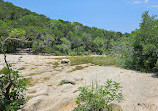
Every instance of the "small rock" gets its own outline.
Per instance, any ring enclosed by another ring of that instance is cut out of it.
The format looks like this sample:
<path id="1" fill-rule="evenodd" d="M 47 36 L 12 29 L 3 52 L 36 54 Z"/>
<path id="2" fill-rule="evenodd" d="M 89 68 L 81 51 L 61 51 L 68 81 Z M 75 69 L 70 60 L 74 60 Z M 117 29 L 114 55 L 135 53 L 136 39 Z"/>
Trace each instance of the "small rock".
<path id="1" fill-rule="evenodd" d="M 69 80 L 62 80 L 60 83 L 60 85 L 66 84 L 70 84 L 75 85 L 77 83 L 75 81 Z"/>

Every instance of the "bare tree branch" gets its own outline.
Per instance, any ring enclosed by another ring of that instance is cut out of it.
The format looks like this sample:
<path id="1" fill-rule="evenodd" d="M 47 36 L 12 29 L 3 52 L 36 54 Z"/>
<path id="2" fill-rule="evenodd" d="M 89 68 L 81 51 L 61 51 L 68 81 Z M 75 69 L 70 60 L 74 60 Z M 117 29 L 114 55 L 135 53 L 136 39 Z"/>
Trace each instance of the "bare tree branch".
<path id="1" fill-rule="evenodd" d="M 8 40 L 15 40 L 23 42 L 26 42 L 25 39 L 12 38 L 9 37 L 7 38 L 3 41 L 4 43 Z"/>
<path id="2" fill-rule="evenodd" d="M 1 52 L 2 52 L 4 56 L 4 60 L 7 67 L 9 70 L 9 66 L 6 59 L 6 54 L 4 50 L 4 46 L 6 38 L 3 42 L 0 38 L 1 45 L 2 44 L 1 48 Z"/>
<path id="3" fill-rule="evenodd" d="M 9 69 L 7 70 L 10 70 L 9 65 L 6 58 L 6 54 L 4 50 L 5 47 L 4 46 L 8 39 L 9 40 L 15 40 L 23 42 L 29 42 L 24 39 L 12 38 L 9 37 L 3 40 L 3 42 L 0 38 L 1 45 L 2 44 L 1 48 L 1 52 L 2 52 L 4 56 L 4 60 L 7 68 Z M 11 73 L 7 74 L 9 75 L 9 84 L 6 89 L 5 95 L 6 99 L 8 99 L 9 101 L 10 97 L 9 96 L 10 90 L 14 82 L 14 80 L 12 80 L 11 75 Z M 0 103 L 0 105 L 1 105 L 1 104 Z"/>

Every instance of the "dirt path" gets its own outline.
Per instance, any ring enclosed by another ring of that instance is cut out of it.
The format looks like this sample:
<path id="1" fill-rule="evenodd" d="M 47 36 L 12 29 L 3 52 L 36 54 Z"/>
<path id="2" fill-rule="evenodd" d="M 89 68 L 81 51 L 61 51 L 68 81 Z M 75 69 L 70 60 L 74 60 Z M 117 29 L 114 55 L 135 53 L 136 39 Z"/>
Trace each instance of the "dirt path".
<path id="1" fill-rule="evenodd" d="M 75 97 L 79 94 L 73 93 L 79 86 L 88 85 L 90 84 L 92 80 L 97 80 L 100 84 L 104 84 L 107 79 L 111 79 L 121 83 L 124 96 L 125 100 L 119 104 L 124 111 L 158 111 L 158 79 L 152 76 L 153 74 L 142 73 L 134 71 L 128 70 L 123 69 L 112 66 L 92 66 L 89 64 L 82 65 L 85 69 L 73 71 L 76 66 L 72 66 L 60 64 L 60 59 L 54 59 L 60 57 L 49 56 L 27 55 L 7 55 L 8 62 L 12 64 L 14 69 L 19 70 L 20 74 L 27 78 L 31 81 L 32 85 L 28 89 L 27 94 L 31 99 L 25 104 L 23 108 L 27 111 L 70 111 L 75 105 Z M 60 85 L 61 80 L 68 80 L 73 82 L 76 84 L 68 84 Z M 0 68 L 2 68 L 4 64 L 3 59 L 3 55 L 0 55 Z"/>

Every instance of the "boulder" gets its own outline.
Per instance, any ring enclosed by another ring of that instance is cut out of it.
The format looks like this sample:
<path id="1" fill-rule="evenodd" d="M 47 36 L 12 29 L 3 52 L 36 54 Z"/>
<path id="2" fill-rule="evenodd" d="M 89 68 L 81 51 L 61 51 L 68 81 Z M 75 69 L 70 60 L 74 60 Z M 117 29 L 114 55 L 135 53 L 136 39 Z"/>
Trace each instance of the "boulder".
<path id="1" fill-rule="evenodd" d="M 68 59 L 63 59 L 62 58 L 61 63 L 69 63 L 71 61 Z"/>

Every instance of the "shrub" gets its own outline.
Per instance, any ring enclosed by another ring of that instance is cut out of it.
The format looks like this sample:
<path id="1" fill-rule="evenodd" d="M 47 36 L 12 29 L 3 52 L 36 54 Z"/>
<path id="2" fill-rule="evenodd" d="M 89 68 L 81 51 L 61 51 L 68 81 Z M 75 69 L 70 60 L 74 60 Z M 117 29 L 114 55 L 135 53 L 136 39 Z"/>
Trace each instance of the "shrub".
<path id="1" fill-rule="evenodd" d="M 24 93 L 23 93 L 26 89 L 26 85 L 28 84 L 27 80 L 23 78 L 20 78 L 19 73 L 18 75 L 18 71 L 15 71 L 10 68 L 9 69 L 5 67 L 1 70 L 0 75 L 0 110 L 5 111 L 11 111 L 9 110 L 13 111 L 13 110 L 15 111 L 19 109 L 21 105 L 25 103 Z"/>
<path id="2" fill-rule="evenodd" d="M 120 89 L 121 88 L 120 83 L 114 82 L 116 81 L 108 80 L 107 81 L 105 85 L 104 85 L 99 86 L 96 81 L 96 84 L 92 84 L 90 88 L 86 87 L 79 87 L 75 92 L 79 91 L 80 93 L 76 100 L 77 106 L 78 104 L 77 108 L 74 109 L 74 111 L 103 111 L 105 109 L 109 111 L 110 110 L 112 106 L 111 103 L 114 102 L 120 102 L 123 98 L 123 96 Z"/>

